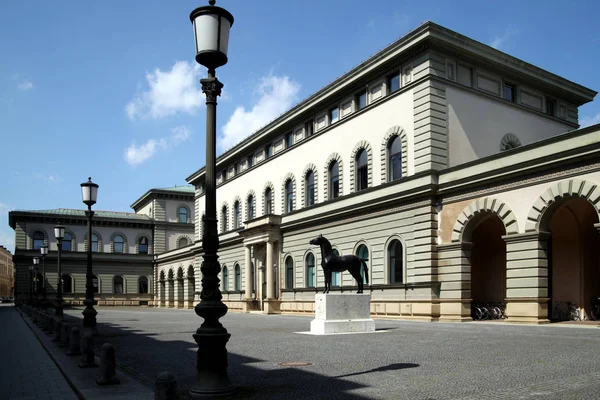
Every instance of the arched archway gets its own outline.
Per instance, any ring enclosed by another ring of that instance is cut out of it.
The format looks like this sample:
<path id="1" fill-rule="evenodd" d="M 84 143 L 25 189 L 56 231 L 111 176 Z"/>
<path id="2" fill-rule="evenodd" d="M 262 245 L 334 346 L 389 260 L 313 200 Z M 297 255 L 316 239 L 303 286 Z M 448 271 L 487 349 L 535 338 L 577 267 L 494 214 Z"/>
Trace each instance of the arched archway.
<path id="1" fill-rule="evenodd" d="M 169 269 L 167 277 L 167 307 L 171 308 L 174 307 L 174 299 L 175 301 L 174 290 L 175 284 L 174 279 L 175 281 L 174 273 L 172 269 Z"/>
<path id="2" fill-rule="evenodd" d="M 177 271 L 176 281 L 175 286 L 176 290 L 175 297 L 176 300 L 175 305 L 176 308 L 183 308 L 184 306 L 184 276 L 183 267 L 180 266 Z"/>
<path id="3" fill-rule="evenodd" d="M 159 306 L 161 307 L 165 307 L 166 305 L 166 289 L 165 274 L 164 270 L 161 270 L 159 277 Z"/>

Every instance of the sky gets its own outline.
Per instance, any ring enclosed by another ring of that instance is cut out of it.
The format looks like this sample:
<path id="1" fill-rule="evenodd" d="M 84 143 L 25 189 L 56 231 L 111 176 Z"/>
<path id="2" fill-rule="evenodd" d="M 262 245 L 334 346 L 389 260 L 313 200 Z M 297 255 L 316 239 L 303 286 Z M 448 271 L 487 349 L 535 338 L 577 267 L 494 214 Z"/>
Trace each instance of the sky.
<path id="1" fill-rule="evenodd" d="M 8 226 L 8 211 L 63 208 L 83 208 L 80 185 L 89 176 L 100 186 L 95 210 L 132 211 L 129 206 L 149 189 L 186 184 L 185 178 L 205 165 L 205 100 L 198 82 L 207 72 L 195 62 L 194 38 L 189 13 L 208 1 L 131 1 L 107 0 L 94 2 L 77 0 L 47 1 L 7 1 L 0 14 L 0 244 L 14 252 L 14 231 Z M 556 0 L 500 1 L 432 1 L 425 3 L 390 0 L 358 1 L 354 0 L 217 0 L 217 5 L 227 9 L 236 18 L 230 33 L 229 63 L 217 70 L 217 76 L 225 86 L 218 105 L 217 128 L 218 155 L 388 45 L 429 20 L 599 92 L 600 43 L 600 2 L 591 0 L 570 4 Z M 582 126 L 600 123 L 600 102 L 599 98 L 578 110 Z"/>

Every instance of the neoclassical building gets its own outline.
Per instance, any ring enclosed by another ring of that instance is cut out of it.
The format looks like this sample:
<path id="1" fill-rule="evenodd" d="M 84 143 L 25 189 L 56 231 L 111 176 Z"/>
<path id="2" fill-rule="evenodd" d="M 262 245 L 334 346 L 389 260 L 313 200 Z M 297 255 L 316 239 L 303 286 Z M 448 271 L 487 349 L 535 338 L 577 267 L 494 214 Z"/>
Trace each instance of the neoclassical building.
<path id="1" fill-rule="evenodd" d="M 93 285 L 99 305 L 153 305 L 155 280 L 153 260 L 156 254 L 191 245 L 194 232 L 194 188 L 189 186 L 151 189 L 131 205 L 135 212 L 96 211 L 93 219 L 91 244 L 94 276 Z M 67 228 L 62 245 L 61 269 L 63 286 L 63 298 L 68 304 L 81 305 L 85 297 L 87 258 L 87 219 L 83 210 L 71 209 L 53 209 L 49 210 L 26 210 L 9 212 L 9 224 L 15 231 L 15 253 L 14 260 L 17 273 L 15 296 L 20 299 L 29 297 L 29 266 L 33 264 L 33 257 L 39 257 L 38 282 L 43 282 L 42 265 L 45 261 L 47 293 L 52 299 L 55 295 L 58 281 L 57 266 L 57 244 L 53 229 L 55 225 L 62 224 Z M 42 245 L 48 246 L 49 253 L 43 262 L 40 252 Z"/>
<path id="2" fill-rule="evenodd" d="M 0 245 L 0 297 L 13 297 L 14 273 L 14 267 L 11 252 L 7 249 L 4 246 Z"/>
<path id="3" fill-rule="evenodd" d="M 505 302 L 508 321 L 541 323 L 553 318 L 552 304 L 570 301 L 586 314 L 594 297 L 600 296 L 599 240 L 600 184 L 600 125 L 579 129 L 578 107 L 594 99 L 596 92 L 429 21 L 327 85 L 217 158 L 220 234 L 221 290 L 229 310 L 295 313 L 314 312 L 314 294 L 324 287 L 320 250 L 308 243 L 320 233 L 330 240 L 339 254 L 355 254 L 367 261 L 369 272 L 365 293 L 371 293 L 371 312 L 380 316 L 452 321 L 469 321 L 472 302 Z M 157 304 L 169 307 L 190 305 L 195 287 L 199 287 L 205 171 L 203 167 L 186 178 L 196 188 L 194 245 L 156 255 Z M 348 273 L 333 275 L 334 291 L 356 291 L 356 284 Z"/>

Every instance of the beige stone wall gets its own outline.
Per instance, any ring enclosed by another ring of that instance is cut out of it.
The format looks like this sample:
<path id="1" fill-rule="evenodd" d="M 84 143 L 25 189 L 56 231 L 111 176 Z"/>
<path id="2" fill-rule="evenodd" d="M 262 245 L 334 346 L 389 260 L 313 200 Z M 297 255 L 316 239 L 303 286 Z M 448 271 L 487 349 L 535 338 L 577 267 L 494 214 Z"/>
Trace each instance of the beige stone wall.
<path id="1" fill-rule="evenodd" d="M 0 297 L 9 297 L 13 296 L 13 291 L 12 287 L 14 280 L 14 265 L 12 259 L 12 255 L 9 250 L 0 245 Z"/>

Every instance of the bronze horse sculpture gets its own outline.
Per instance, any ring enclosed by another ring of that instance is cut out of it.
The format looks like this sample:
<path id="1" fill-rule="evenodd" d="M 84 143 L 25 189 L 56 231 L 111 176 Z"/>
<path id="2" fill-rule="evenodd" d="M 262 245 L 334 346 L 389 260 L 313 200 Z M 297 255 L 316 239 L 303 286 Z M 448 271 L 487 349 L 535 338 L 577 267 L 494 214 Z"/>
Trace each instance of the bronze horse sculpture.
<path id="1" fill-rule="evenodd" d="M 364 273 L 366 283 L 368 283 L 368 267 L 365 261 L 354 255 L 339 256 L 334 253 L 331 244 L 326 238 L 320 235 L 308 243 L 310 244 L 320 246 L 322 258 L 321 264 L 325 277 L 325 289 L 323 293 L 329 293 L 331 286 L 332 272 L 342 272 L 347 270 L 353 277 L 356 281 L 358 285 L 358 289 L 357 293 L 363 293 L 363 280 L 361 274 L 361 266 Z"/>

